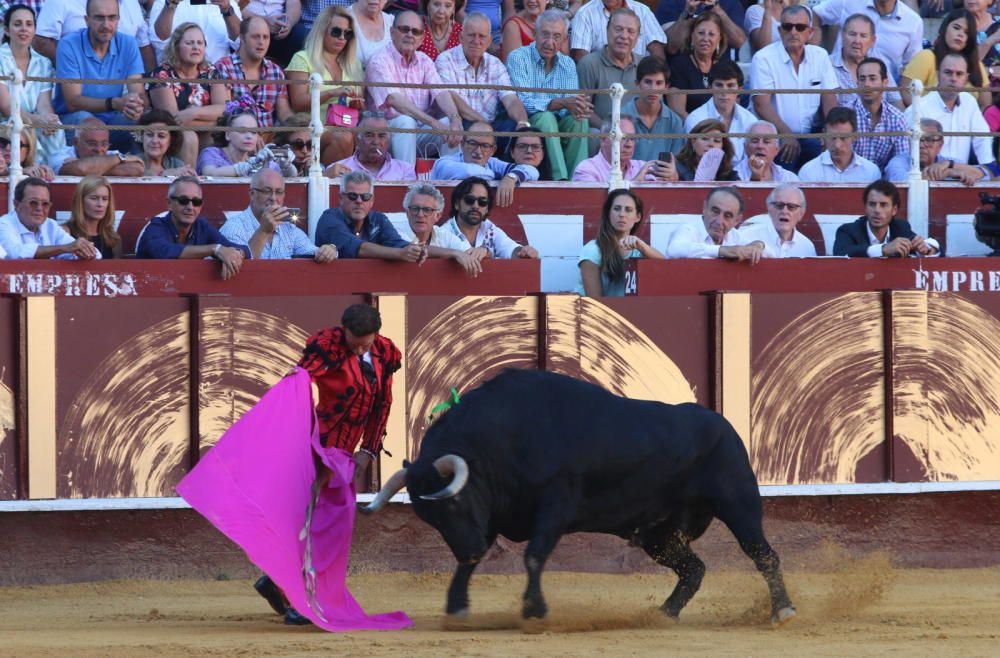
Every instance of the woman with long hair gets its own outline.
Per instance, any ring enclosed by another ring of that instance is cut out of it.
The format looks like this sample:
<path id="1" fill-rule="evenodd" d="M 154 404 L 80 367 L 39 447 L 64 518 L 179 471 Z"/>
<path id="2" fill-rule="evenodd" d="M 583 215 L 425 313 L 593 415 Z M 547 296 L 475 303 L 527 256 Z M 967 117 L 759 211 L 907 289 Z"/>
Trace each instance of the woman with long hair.
<path id="1" fill-rule="evenodd" d="M 721 60 L 729 58 L 729 46 L 719 16 L 711 11 L 705 11 L 693 20 L 684 49 L 669 58 L 670 74 L 670 85 L 676 89 L 709 90 L 708 74 L 712 67 Z M 709 100 L 711 94 L 667 95 L 667 104 L 682 120 L 692 111 Z"/>
<path id="2" fill-rule="evenodd" d="M 121 257 L 122 241 L 115 229 L 115 204 L 113 191 L 108 179 L 102 176 L 86 176 L 79 181 L 72 200 L 70 220 L 62 227 L 75 238 L 84 238 L 91 241 L 104 259 Z"/>
<path id="3" fill-rule="evenodd" d="M 676 168 L 679 181 L 736 181 L 740 180 L 737 172 L 733 169 L 734 149 L 729 138 L 723 136 L 726 131 L 724 124 L 718 120 L 707 119 L 698 123 L 692 128 L 690 137 L 676 156 Z M 700 167 L 705 154 L 717 149 L 721 155 L 712 154 L 710 158 L 711 166 Z"/>
<path id="4" fill-rule="evenodd" d="M 577 291 L 581 295 L 590 297 L 609 296 L 625 296 L 625 260 L 635 258 L 665 259 L 664 255 L 647 244 L 636 235 L 644 216 L 644 207 L 641 198 L 632 190 L 618 189 L 610 192 L 603 205 L 597 238 L 587 243 L 581 251 L 578 263 L 580 275 Z"/>
<path id="5" fill-rule="evenodd" d="M 47 181 L 52 181 L 55 177 L 55 173 L 52 168 L 45 164 L 35 164 L 38 157 L 36 136 L 34 130 L 29 127 L 24 127 L 21 132 L 20 151 L 20 159 L 23 176 L 42 178 Z M 0 125 L 0 175 L 7 175 L 12 162 L 11 143 L 10 135 L 11 131 L 9 124 Z"/>
<path id="6" fill-rule="evenodd" d="M 932 48 L 920 51 L 911 59 L 902 72 L 900 82 L 900 93 L 905 105 L 909 106 L 913 100 L 908 87 L 913 80 L 920 80 L 924 85 L 926 94 L 928 88 L 938 86 L 937 68 L 941 61 L 946 55 L 955 54 L 961 55 L 968 65 L 969 77 L 967 86 L 971 88 L 982 87 L 989 79 L 989 74 L 979 58 L 975 36 L 975 19 L 967 9 L 958 9 L 948 13 L 940 24 L 937 37 Z M 991 95 L 987 92 L 981 92 L 978 99 L 981 108 L 987 108 L 992 100 Z"/>
<path id="7" fill-rule="evenodd" d="M 182 140 L 182 132 L 170 131 L 168 127 L 178 127 L 178 123 L 170 113 L 160 109 L 152 109 L 145 113 L 137 123 L 147 128 L 141 134 L 141 152 L 139 156 L 144 162 L 144 176 L 171 176 L 196 175 L 195 169 L 178 157 Z"/>
<path id="8" fill-rule="evenodd" d="M 423 14 L 424 32 L 423 40 L 417 50 L 424 53 L 434 61 L 444 51 L 460 45 L 460 38 L 463 25 L 455 20 L 456 13 L 462 10 L 463 0 L 420 0 L 421 14 Z"/>
<path id="9" fill-rule="evenodd" d="M 34 10 L 24 4 L 11 4 L 4 14 L 4 42 L 0 47 L 0 75 L 13 75 L 15 69 L 19 69 L 24 76 L 41 77 L 54 77 L 53 63 L 30 46 L 35 36 L 36 18 Z M 57 124 L 61 123 L 53 108 L 52 102 L 54 87 L 53 82 L 26 81 L 21 88 L 20 97 L 22 116 L 27 124 L 44 123 Z M 52 154 L 66 147 L 65 132 L 58 129 L 46 129 L 38 137 L 37 144 L 40 160 L 44 161 Z M 0 114 L 10 117 L 11 103 L 9 83 L 0 85 Z"/>
<path id="10" fill-rule="evenodd" d="M 167 112 L 182 126 L 205 126 L 214 124 L 226 109 L 223 104 L 211 104 L 208 81 L 211 65 L 206 60 L 206 40 L 201 27 L 191 22 L 185 22 L 173 30 L 163 52 L 163 63 L 151 71 L 148 77 L 165 79 L 174 78 L 203 80 L 207 82 L 185 83 L 154 82 L 147 85 L 151 107 Z M 180 133 L 182 142 L 178 145 L 181 159 L 191 166 L 196 162 L 201 145 L 198 133 L 191 131 L 185 131 Z"/>
<path id="11" fill-rule="evenodd" d="M 354 19 L 351 13 L 342 7 L 333 5 L 324 9 L 318 16 L 305 40 L 304 49 L 295 54 L 286 70 L 288 80 L 308 80 L 313 72 L 319 72 L 324 81 L 320 92 L 321 116 L 326 117 L 330 104 L 355 105 L 363 104 L 363 92 L 361 88 L 343 83 L 363 81 L 364 72 L 357 55 L 357 32 Z M 353 133 L 341 131 L 325 131 L 321 141 L 320 162 L 327 164 L 349 157 L 354 152 L 355 140 Z M 294 112 L 310 112 L 310 91 L 307 85 L 288 85 L 289 99 Z"/>
<path id="12" fill-rule="evenodd" d="M 221 130 L 213 133 L 215 146 L 204 149 L 199 156 L 197 170 L 198 175 L 222 177 L 246 177 L 266 166 L 286 176 L 296 176 L 295 166 L 289 161 L 278 162 L 273 157 L 273 152 L 266 146 L 262 146 L 260 133 L 245 130 L 259 127 L 255 112 L 251 109 L 235 108 L 232 113 L 224 113 L 216 124 L 221 128 L 230 128 L 234 130 Z"/>
<path id="13" fill-rule="evenodd" d="M 508 144 L 507 160 L 516 164 L 527 164 L 536 168 L 539 173 L 539 181 L 552 181 L 551 166 L 540 129 L 525 126 L 516 130 L 517 135 L 511 138 Z"/>

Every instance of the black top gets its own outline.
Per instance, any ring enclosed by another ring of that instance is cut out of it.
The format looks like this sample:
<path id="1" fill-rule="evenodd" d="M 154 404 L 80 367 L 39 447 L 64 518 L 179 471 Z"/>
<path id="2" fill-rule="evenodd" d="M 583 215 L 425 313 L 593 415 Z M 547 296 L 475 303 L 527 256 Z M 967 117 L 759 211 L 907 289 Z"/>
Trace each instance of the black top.
<path id="1" fill-rule="evenodd" d="M 116 257 L 113 250 L 110 245 L 106 245 L 102 236 L 100 235 L 93 236 L 88 236 L 89 239 L 101 255 L 102 259 L 112 259 Z"/>
<path id="2" fill-rule="evenodd" d="M 670 57 L 669 64 L 671 74 L 670 81 L 670 86 L 678 89 L 705 90 L 709 89 L 708 75 L 700 70 L 687 52 L 681 52 Z M 686 96 L 686 109 L 688 113 L 701 106 L 711 98 L 711 94 L 692 94 Z M 729 59 L 728 53 L 724 53 L 720 60 Z"/>

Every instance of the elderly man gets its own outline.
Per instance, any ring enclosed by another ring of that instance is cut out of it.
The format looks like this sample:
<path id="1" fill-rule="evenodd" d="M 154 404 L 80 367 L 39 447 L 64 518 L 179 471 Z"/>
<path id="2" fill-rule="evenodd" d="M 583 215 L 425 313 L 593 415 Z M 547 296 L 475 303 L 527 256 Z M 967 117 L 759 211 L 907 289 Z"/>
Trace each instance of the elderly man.
<path id="1" fill-rule="evenodd" d="M 874 54 L 893 66 L 891 73 L 897 80 L 901 70 L 922 47 L 924 31 L 923 21 L 918 14 L 900 0 L 825 0 L 813 6 L 813 11 L 821 25 L 843 26 L 849 17 L 860 12 L 870 17 L 874 23 L 877 40 Z M 834 52 L 840 51 L 841 47 L 838 39 Z"/>
<path id="2" fill-rule="evenodd" d="M 443 157 L 436 161 L 431 172 L 431 180 L 462 180 L 474 176 L 498 181 L 497 188 L 498 206 L 505 207 L 511 205 L 515 187 L 525 181 L 538 181 L 539 173 L 535 167 L 527 164 L 515 164 L 492 157 L 496 149 L 496 141 L 489 123 L 478 122 L 471 125 L 467 136 L 463 138 L 462 147 L 459 153 Z"/>
<path id="3" fill-rule="evenodd" d="M 669 87 L 670 71 L 665 61 L 659 57 L 647 56 L 640 61 L 636 70 L 638 93 L 622 107 L 622 116 L 632 116 L 635 120 L 636 133 L 640 135 L 661 134 L 681 134 L 685 132 L 680 117 L 667 106 L 664 96 L 661 92 Z M 658 159 L 660 152 L 679 153 L 686 141 L 682 138 L 637 139 L 634 155 L 637 159 L 646 161 Z"/>
<path id="4" fill-rule="evenodd" d="M 411 163 L 415 162 L 419 148 L 422 155 L 427 155 L 429 150 L 435 150 L 440 155 L 446 154 L 459 145 L 461 138 L 462 123 L 451 93 L 443 87 L 443 82 L 430 58 L 416 49 L 422 41 L 424 26 L 421 18 L 415 12 L 405 11 L 396 16 L 391 29 L 391 42 L 371 57 L 366 66 L 366 81 L 371 82 L 397 82 L 432 85 L 430 89 L 383 87 L 369 87 L 370 108 L 386 112 L 390 127 L 411 129 L 418 128 L 431 128 L 444 134 L 395 134 L 391 145 L 393 157 Z M 431 115 L 433 103 L 446 117 L 439 119 Z"/>
<path id="5" fill-rule="evenodd" d="M 415 180 L 416 176 L 413 164 L 392 157 L 390 153 L 390 135 L 386 130 L 389 124 L 384 112 L 363 112 L 358 127 L 363 132 L 357 133 L 357 144 L 355 153 L 350 157 L 332 164 L 325 170 L 325 175 L 332 178 L 339 178 L 345 173 L 352 171 L 365 171 L 378 181 L 406 181 Z"/>
<path id="6" fill-rule="evenodd" d="M 760 50 L 753 56 L 751 64 L 751 87 L 755 89 L 795 89 L 820 91 L 837 89 L 838 83 L 828 55 L 822 48 L 807 43 L 812 31 L 812 15 L 805 6 L 791 5 L 783 9 L 781 15 L 781 42 L 772 44 Z M 817 112 L 822 108 L 823 115 L 836 105 L 836 96 L 832 93 L 771 94 L 761 93 L 753 96 L 754 109 L 758 117 L 775 125 L 780 133 L 811 133 Z M 778 161 L 784 166 L 795 172 L 805 162 L 819 154 L 821 147 L 817 140 L 786 137 L 781 140 Z"/>
<path id="7" fill-rule="evenodd" d="M 916 235 L 907 221 L 894 218 L 900 206 L 899 190 L 890 181 L 878 180 L 868 185 L 863 192 L 865 215 L 854 221 L 838 227 L 833 250 L 834 255 L 854 257 L 885 257 L 930 256 L 939 254 L 939 246 L 936 240 Z"/>
<path id="8" fill-rule="evenodd" d="M 295 225 L 299 218 L 297 208 L 294 215 L 284 204 L 285 194 L 285 182 L 280 174 L 270 169 L 261 169 L 251 178 L 248 208 L 238 214 L 229 216 L 220 230 L 221 234 L 235 244 L 246 245 L 254 259 L 286 259 L 294 257 L 312 256 L 316 263 L 328 263 L 337 259 L 336 246 L 328 244 L 317 248 L 302 229 Z"/>
<path id="9" fill-rule="evenodd" d="M 481 260 L 488 254 L 483 248 L 469 248 L 467 243 L 453 232 L 436 225 L 442 214 L 445 203 L 443 195 L 432 184 L 419 182 L 410 186 L 403 200 L 403 206 L 408 222 L 408 227 L 400 230 L 400 235 L 411 242 L 426 246 L 428 258 L 445 258 L 455 260 L 471 276 L 476 277 L 482 270 Z"/>
<path id="10" fill-rule="evenodd" d="M 896 84 L 889 81 L 885 63 L 877 58 L 865 58 L 857 66 L 857 83 L 863 90 L 854 101 L 847 106 L 856 112 L 858 132 L 908 132 L 909 128 L 902 111 L 894 106 L 883 102 L 885 87 Z M 854 151 L 877 165 L 886 179 L 897 181 L 906 181 L 910 167 L 910 144 L 907 135 L 858 137 L 854 145 Z"/>
<path id="11" fill-rule="evenodd" d="M 573 17 L 571 32 L 572 36 L 570 45 L 572 58 L 578 62 L 587 54 L 599 50 L 608 43 L 608 33 L 607 28 L 612 12 L 622 8 L 627 8 L 636 14 L 641 24 L 639 33 L 633 47 L 637 56 L 641 57 L 647 54 L 665 58 L 664 45 L 668 42 L 667 37 L 652 11 L 643 3 L 633 0 L 597 0 L 583 4 Z"/>
<path id="12" fill-rule="evenodd" d="M 29 0 L 26 4 L 32 6 L 37 16 L 36 33 L 32 43 L 34 49 L 53 62 L 57 62 L 57 47 L 60 40 L 88 26 L 86 17 L 89 2 L 56 1 L 44 3 L 39 0 Z M 145 71 L 152 70 L 156 65 L 157 59 L 151 46 L 151 38 L 141 4 L 138 0 L 121 0 L 117 3 L 119 9 L 116 30 L 135 39 L 142 59 L 141 63 Z M 14 0 L 3 3 L 5 9 L 18 3 Z"/>
<path id="13" fill-rule="evenodd" d="M 140 234 L 136 250 L 136 258 L 166 259 L 217 258 L 221 263 L 222 279 L 229 279 L 237 274 L 245 258 L 251 258 L 249 247 L 232 242 L 225 237 L 207 220 L 199 215 L 203 200 L 201 183 L 197 178 L 190 176 L 180 176 L 172 181 L 168 189 L 168 212 L 149 221 Z"/>
<path id="14" fill-rule="evenodd" d="M 982 134 L 974 137 L 950 135 L 945 137 L 941 154 L 942 158 L 966 165 L 970 159 L 970 153 L 974 151 L 979 164 L 984 165 L 994 161 L 989 127 L 980 111 L 976 98 L 963 90 L 968 82 L 968 66 L 964 56 L 951 52 L 938 61 L 938 90 L 925 95 L 920 105 L 921 117 L 935 119 L 941 124 L 945 132 L 973 132 Z M 908 125 L 912 122 L 913 105 L 904 114 Z"/>
<path id="15" fill-rule="evenodd" d="M 657 9 L 656 16 L 662 24 L 672 23 L 666 29 L 666 53 L 672 55 L 681 52 L 688 39 L 692 21 L 703 12 L 710 11 L 718 16 L 722 25 L 722 30 L 731 48 L 738 50 L 746 40 L 746 34 L 742 28 L 745 18 L 744 6 L 737 0 L 662 0 Z"/>
<path id="16" fill-rule="evenodd" d="M 486 52 L 491 43 L 490 19 L 482 12 L 470 12 L 463 22 L 460 46 L 448 50 L 440 54 L 435 62 L 440 79 L 446 84 L 511 86 L 511 82 L 506 67 L 498 58 Z M 509 132 L 518 127 L 530 125 L 527 112 L 515 92 L 511 90 L 473 89 L 453 89 L 451 95 L 463 122 L 482 122 L 492 125 L 497 132 Z"/>
<path id="17" fill-rule="evenodd" d="M 216 105 L 224 104 L 233 100 L 247 102 L 251 101 L 259 126 L 265 128 L 274 126 L 276 121 L 283 121 L 293 113 L 290 105 L 287 86 L 273 82 L 286 80 L 283 70 L 265 57 L 270 44 L 270 30 L 267 22 L 262 17 L 252 16 L 242 20 L 240 24 L 240 46 L 238 51 L 217 61 L 211 71 L 210 78 L 217 80 L 235 80 L 243 82 L 228 82 L 224 84 L 213 84 L 211 88 L 211 102 Z"/>
<path id="18" fill-rule="evenodd" d="M 385 214 L 373 211 L 375 182 L 372 176 L 365 171 L 356 171 L 343 174 L 340 184 L 340 207 L 326 210 L 320 217 L 315 234 L 316 245 L 332 244 L 336 247 L 340 258 L 375 258 L 420 263 L 428 257 L 424 245 L 412 244 L 402 239 Z"/>
<path id="19" fill-rule="evenodd" d="M 560 51 L 567 34 L 568 24 L 564 12 L 557 10 L 546 10 L 536 18 L 535 39 L 533 44 L 516 49 L 508 56 L 507 65 L 513 85 L 520 87 L 550 89 L 552 92 L 518 92 L 519 97 L 529 115 L 531 125 L 543 132 L 589 133 L 589 118 L 593 109 L 588 97 L 579 94 L 571 95 L 565 91 L 580 89 L 577 71 L 574 61 Z M 546 140 L 546 149 L 552 169 L 552 179 L 556 181 L 568 180 L 579 162 L 587 157 L 588 142 L 586 137 L 561 138 L 549 136 Z"/>
<path id="20" fill-rule="evenodd" d="M 726 131 L 732 133 L 747 133 L 752 125 L 757 122 L 757 118 L 750 112 L 738 103 L 739 93 L 743 86 L 744 80 L 742 71 L 738 65 L 731 60 L 725 58 L 712 66 L 708 75 L 709 87 L 713 92 L 711 99 L 689 113 L 684 122 L 684 132 L 689 132 L 700 122 L 707 119 L 720 120 L 726 127 Z M 730 138 L 734 151 L 733 161 L 742 160 L 744 153 L 744 138 Z"/>
<path id="21" fill-rule="evenodd" d="M 795 182 L 800 179 L 797 175 L 780 166 L 774 162 L 779 150 L 776 126 L 766 121 L 757 121 L 750 126 L 747 132 L 752 135 L 745 140 L 745 158 L 737 163 L 734 168 L 742 181 Z"/>
<path id="22" fill-rule="evenodd" d="M 672 160 L 668 162 L 653 160 L 647 162 L 632 159 L 636 141 L 630 137 L 622 138 L 620 153 L 620 165 L 623 179 L 630 181 L 678 181 L 676 163 Z M 573 175 L 573 181 L 608 183 L 611 176 L 612 139 L 604 137 L 597 155 L 580 163 Z M 621 117 L 620 124 L 622 132 L 627 135 L 634 134 L 635 129 L 633 121 L 629 118 Z M 610 133 L 613 126 L 610 121 L 602 125 L 602 133 Z"/>
<path id="23" fill-rule="evenodd" d="M 940 155 L 944 142 L 943 129 L 940 122 L 935 119 L 921 119 L 920 126 L 922 133 L 919 144 L 919 163 L 923 179 L 935 181 L 957 180 L 968 186 L 972 186 L 979 182 L 991 180 L 991 172 L 986 168 L 943 159 Z"/>
<path id="24" fill-rule="evenodd" d="M 763 257 L 769 258 L 816 257 L 816 248 L 811 240 L 797 230 L 797 226 L 805 214 L 806 208 L 806 201 L 804 193 L 798 186 L 790 183 L 784 183 L 779 185 L 770 192 L 766 200 L 769 218 L 750 225 L 745 224 L 739 229 L 746 242 L 762 242 L 764 246 Z"/>
<path id="25" fill-rule="evenodd" d="M 452 193 L 451 217 L 442 228 L 457 237 L 462 243 L 465 249 L 484 249 L 486 256 L 505 259 L 514 258 L 539 259 L 539 253 L 531 246 L 518 244 L 488 218 L 494 203 L 494 193 L 485 180 L 478 177 L 470 177 L 460 182 L 454 189 Z"/>
<path id="26" fill-rule="evenodd" d="M 831 54 L 830 58 L 842 90 L 859 88 L 858 69 L 862 61 L 872 57 L 871 53 L 876 42 L 875 23 L 867 14 L 852 14 L 847 20 L 840 32 L 841 38 L 841 48 Z M 856 93 L 841 92 L 837 96 L 839 106 L 851 107 L 859 98 Z M 898 91 L 885 92 L 886 100 L 902 111 L 904 107 L 902 97 Z M 896 87 L 897 83 L 894 77 L 886 70 L 887 87 Z"/>
<path id="27" fill-rule="evenodd" d="M 640 31 L 640 19 L 632 9 L 620 8 L 612 12 L 607 27 L 607 43 L 601 48 L 582 57 L 577 63 L 579 83 L 582 89 L 608 89 L 613 83 L 621 84 L 627 91 L 636 87 L 637 65 L 638 59 L 633 50 Z M 611 119 L 612 102 L 610 94 L 596 94 L 590 98 L 593 110 L 589 118 L 591 125 L 598 125 Z"/>
<path id="28" fill-rule="evenodd" d="M 64 79 L 91 80 L 97 79 L 114 80 L 142 78 L 143 64 L 135 38 L 118 31 L 120 7 L 117 0 L 89 0 L 86 4 L 86 27 L 61 39 L 57 48 L 56 77 Z M 142 82 L 133 82 L 126 85 L 62 82 L 57 85 L 53 105 L 62 122 L 68 125 L 78 124 L 87 118 L 97 117 L 109 125 L 130 125 L 139 120 L 146 106 L 146 94 Z M 132 138 L 128 132 L 115 131 L 112 140 L 117 150 L 124 153 L 131 152 Z"/>
<path id="29" fill-rule="evenodd" d="M 87 238 L 74 238 L 54 220 L 48 217 L 51 207 L 51 190 L 48 183 L 40 178 L 28 177 L 17 183 L 14 192 L 14 209 L 0 218 L 0 257 L 10 259 L 46 259 L 50 258 L 91 260 L 101 258 L 101 254 Z"/>
<path id="30" fill-rule="evenodd" d="M 62 176 L 86 176 L 90 175 L 103 176 L 138 177 L 143 175 L 145 167 L 141 158 L 133 155 L 124 155 L 117 151 L 110 151 L 110 136 L 106 125 L 97 118 L 88 118 L 80 122 L 81 128 L 76 131 L 74 144 L 52 154 L 49 159 L 53 171 Z"/>
<path id="31" fill-rule="evenodd" d="M 853 135 L 858 130 L 857 117 L 852 109 L 837 106 L 827 114 L 824 124 L 824 141 L 826 148 L 821 155 L 804 164 L 799 172 L 799 179 L 804 182 L 854 182 L 867 183 L 881 178 L 879 167 L 869 160 L 854 152 L 853 146 L 856 139 Z"/>
<path id="32" fill-rule="evenodd" d="M 737 188 L 725 186 L 712 189 L 709 193 L 704 204 L 702 220 L 681 225 L 673 234 L 666 250 L 667 258 L 718 258 L 743 261 L 757 264 L 766 246 L 760 241 L 748 242 L 735 227 L 741 221 L 744 208 L 744 200 Z"/>

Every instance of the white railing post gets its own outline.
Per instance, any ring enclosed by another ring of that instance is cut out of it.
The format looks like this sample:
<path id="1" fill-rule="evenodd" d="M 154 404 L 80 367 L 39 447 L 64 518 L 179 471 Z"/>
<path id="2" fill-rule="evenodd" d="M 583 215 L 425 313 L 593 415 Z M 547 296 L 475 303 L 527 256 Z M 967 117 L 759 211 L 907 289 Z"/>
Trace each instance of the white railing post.
<path id="1" fill-rule="evenodd" d="M 624 87 L 619 83 L 615 83 L 610 87 L 612 104 L 611 118 L 612 122 L 611 133 L 612 146 L 611 159 L 611 168 L 609 182 L 609 190 L 629 187 L 623 176 L 621 168 L 621 147 L 622 133 L 620 125 L 621 111 L 621 104 L 625 91 Z"/>
<path id="2" fill-rule="evenodd" d="M 917 80 L 911 82 L 911 112 L 912 116 L 910 130 L 911 164 L 909 174 L 907 198 L 907 219 L 915 232 L 919 235 L 927 235 L 929 227 L 929 181 L 923 179 L 920 167 L 920 139 L 923 133 L 920 125 L 923 84 Z"/>
<path id="3" fill-rule="evenodd" d="M 316 227 L 320 217 L 329 207 L 329 179 L 323 175 L 323 171 L 320 161 L 320 154 L 321 140 L 324 129 L 324 120 L 320 112 L 320 92 L 322 84 L 322 78 L 318 72 L 310 74 L 310 106 L 311 114 L 310 123 L 312 147 L 311 161 L 309 169 L 309 175 L 307 199 L 308 205 L 308 227 L 307 234 L 314 240 Z"/>
<path id="4" fill-rule="evenodd" d="M 11 162 L 8 181 L 8 212 L 14 211 L 14 191 L 17 184 L 23 177 L 23 170 L 20 157 L 20 149 L 23 126 L 20 100 L 24 82 L 22 71 L 17 67 L 13 68 L 13 81 L 9 89 L 11 105 L 11 130 L 10 134 Z"/>

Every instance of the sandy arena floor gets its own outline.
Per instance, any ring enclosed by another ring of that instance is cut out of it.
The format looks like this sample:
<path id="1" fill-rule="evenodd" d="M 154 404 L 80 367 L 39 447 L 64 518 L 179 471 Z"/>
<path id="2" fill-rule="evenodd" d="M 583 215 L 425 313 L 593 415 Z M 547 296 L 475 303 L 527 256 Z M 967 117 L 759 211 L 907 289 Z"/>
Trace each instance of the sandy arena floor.
<path id="1" fill-rule="evenodd" d="M 675 582 L 671 575 L 638 574 L 629 576 L 551 572 L 543 580 L 551 612 L 543 628 L 524 628 L 518 616 L 522 576 L 475 576 L 472 582 L 472 616 L 464 629 L 444 629 L 441 619 L 448 574 L 365 574 L 351 577 L 351 588 L 369 612 L 403 609 L 415 619 L 415 628 L 398 632 L 331 635 L 309 628 L 285 627 L 245 581 L 124 581 L 57 586 L 0 588 L 0 655 L 5 656 L 282 656 L 472 656 L 691 655 L 714 656 L 997 656 L 1000 651 L 1000 568 L 969 570 L 894 570 L 882 555 L 857 560 L 842 558 L 819 560 L 816 573 L 789 572 L 785 575 L 800 615 L 790 624 L 776 631 L 769 626 L 764 581 L 752 572 L 710 570 L 698 595 L 686 609 L 679 624 L 666 621 L 655 610 Z"/>

